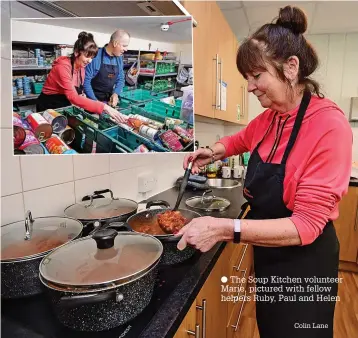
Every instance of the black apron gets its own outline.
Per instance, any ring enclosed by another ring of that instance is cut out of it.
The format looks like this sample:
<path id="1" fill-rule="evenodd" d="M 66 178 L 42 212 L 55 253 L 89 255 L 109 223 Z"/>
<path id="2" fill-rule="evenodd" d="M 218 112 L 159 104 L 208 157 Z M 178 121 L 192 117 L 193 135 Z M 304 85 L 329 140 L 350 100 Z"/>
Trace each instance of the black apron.
<path id="1" fill-rule="evenodd" d="M 338 277 L 339 249 L 339 244 L 332 221 L 328 221 L 321 235 L 311 244 L 303 246 L 270 247 L 254 246 L 254 266 L 256 278 L 268 278 L 267 284 L 262 279 L 256 283 L 256 287 L 279 287 L 283 284 L 283 292 L 268 292 L 259 291 L 255 294 L 260 298 L 256 300 L 256 308 L 257 322 L 261 338 L 333 338 L 333 318 L 338 287 L 338 283 L 314 283 L 313 281 L 305 282 L 304 277 Z M 304 115 L 310 101 L 311 95 L 307 92 L 303 96 L 290 138 L 280 164 L 275 164 L 263 161 L 258 153 L 258 149 L 273 124 L 273 120 L 267 132 L 252 153 L 248 165 L 244 188 L 244 196 L 248 201 L 251 209 L 247 215 L 247 219 L 273 219 L 291 217 L 292 211 L 286 208 L 283 199 L 283 186 L 286 162 L 293 147 L 300 129 Z M 301 278 L 302 283 L 276 283 L 279 279 L 271 276 Z M 316 292 L 307 289 L 307 285 L 331 288 L 329 290 Z M 297 290 L 285 291 L 285 286 L 299 286 L 303 287 L 304 293 Z M 314 301 L 299 301 L 300 296 L 313 296 Z M 275 296 L 276 302 L 264 301 L 264 295 Z M 287 301 L 278 301 L 279 294 L 297 298 L 280 298 Z M 323 297 L 328 296 L 330 301 L 319 301 L 318 294 Z M 317 328 L 318 324 L 326 327 Z"/>
<path id="2" fill-rule="evenodd" d="M 48 109 L 55 109 L 70 106 L 71 102 L 67 99 L 66 95 L 62 94 L 56 94 L 48 95 L 41 92 L 36 102 L 36 108 L 38 112 L 44 111 Z M 82 75 L 81 71 L 79 71 L 80 80 L 79 82 L 80 84 L 77 88 L 75 85 L 76 92 L 80 95 L 84 94 L 83 93 L 83 82 Z M 71 71 L 72 77 L 73 79 L 74 67 L 74 61 L 72 57 L 71 60 Z"/>
<path id="3" fill-rule="evenodd" d="M 103 61 L 105 50 L 105 46 L 101 51 L 101 60 L 99 72 L 97 74 L 91 81 L 91 85 L 95 95 L 98 100 L 104 102 L 109 102 L 110 98 L 112 95 L 114 86 L 116 82 L 120 69 L 118 59 L 119 58 L 115 57 L 117 64 L 113 65 L 104 64 Z"/>

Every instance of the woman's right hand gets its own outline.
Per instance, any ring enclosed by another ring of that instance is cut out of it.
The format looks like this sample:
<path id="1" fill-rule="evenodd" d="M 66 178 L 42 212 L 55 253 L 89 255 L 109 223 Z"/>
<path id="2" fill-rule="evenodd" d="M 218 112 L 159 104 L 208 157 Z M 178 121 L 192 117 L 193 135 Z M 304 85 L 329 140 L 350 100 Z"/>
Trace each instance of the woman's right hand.
<path id="1" fill-rule="evenodd" d="M 192 157 L 193 164 L 192 167 L 192 171 L 191 169 L 192 174 L 199 174 L 201 168 L 210 163 L 211 163 L 213 154 L 211 150 L 207 148 L 199 148 L 193 153 L 189 154 L 185 156 L 183 164 L 184 170 L 187 168 L 189 162 L 189 158 Z"/>
<path id="2" fill-rule="evenodd" d="M 115 122 L 120 123 L 125 123 L 127 119 L 127 116 L 121 113 L 115 109 L 106 104 L 105 103 L 104 110 Z"/>

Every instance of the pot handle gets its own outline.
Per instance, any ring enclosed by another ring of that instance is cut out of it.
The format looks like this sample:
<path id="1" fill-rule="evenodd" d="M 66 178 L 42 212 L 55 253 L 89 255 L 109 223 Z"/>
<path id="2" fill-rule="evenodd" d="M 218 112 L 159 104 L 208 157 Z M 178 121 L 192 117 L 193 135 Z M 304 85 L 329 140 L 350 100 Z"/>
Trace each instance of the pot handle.
<path id="1" fill-rule="evenodd" d="M 156 200 L 154 201 L 150 201 L 146 204 L 146 208 L 148 209 L 153 206 L 164 206 L 168 208 L 170 208 L 170 204 L 166 201 L 160 200 Z"/>
<path id="2" fill-rule="evenodd" d="M 122 229 L 122 231 L 124 230 L 128 231 L 133 232 L 133 230 L 128 223 L 124 222 L 113 222 L 109 224 L 106 228 L 115 229 L 113 230 L 121 231 L 116 229 Z"/>
<path id="3" fill-rule="evenodd" d="M 61 297 L 58 303 L 59 306 L 64 309 L 68 309 L 86 305 L 94 304 L 102 302 L 109 300 L 113 300 L 118 303 L 122 301 L 124 297 L 123 294 L 119 293 L 118 294 L 114 291 L 115 292 L 110 292 L 95 294 L 85 295 L 69 296 L 65 296 Z"/>
<path id="4" fill-rule="evenodd" d="M 26 240 L 30 240 L 31 238 L 33 227 L 34 220 L 33 220 L 31 211 L 29 210 L 28 210 L 25 215 L 25 235 L 24 239 Z"/>
<path id="5" fill-rule="evenodd" d="M 112 201 L 113 200 L 118 199 L 116 198 L 115 198 L 113 193 L 112 190 L 108 189 L 106 189 L 102 190 L 94 191 L 93 195 L 96 196 L 94 195 L 98 195 L 106 193 L 110 193 Z"/>
<path id="6" fill-rule="evenodd" d="M 108 189 L 104 189 L 104 190 L 93 191 L 95 192 L 93 194 L 89 196 L 90 200 L 90 203 L 84 207 L 88 208 L 86 207 L 91 207 L 93 203 L 93 199 L 98 198 L 98 196 L 101 196 L 101 194 L 108 193 L 110 193 L 112 201 L 118 199 L 114 197 L 112 190 Z"/>

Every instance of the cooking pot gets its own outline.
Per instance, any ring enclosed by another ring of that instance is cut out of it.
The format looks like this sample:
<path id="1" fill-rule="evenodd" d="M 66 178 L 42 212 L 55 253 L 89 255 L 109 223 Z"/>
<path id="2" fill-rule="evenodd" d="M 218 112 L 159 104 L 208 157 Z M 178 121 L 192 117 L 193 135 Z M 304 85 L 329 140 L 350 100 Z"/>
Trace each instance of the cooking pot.
<path id="1" fill-rule="evenodd" d="M 58 217 L 42 217 L 33 219 L 30 211 L 28 211 L 25 217 L 25 221 L 18 222 L 9 224 L 1 227 L 1 298 L 17 298 L 39 294 L 44 290 L 38 276 L 39 272 L 39 265 L 43 257 L 52 250 L 79 237 L 80 237 L 83 227 L 82 223 L 72 218 Z"/>
<path id="2" fill-rule="evenodd" d="M 112 191 L 109 189 L 104 189 L 106 190 L 95 191 L 92 195 L 83 197 L 82 201 L 74 204 L 68 207 L 64 210 L 65 215 L 76 219 L 82 222 L 84 226 L 83 236 L 89 235 L 93 230 L 105 225 L 107 225 L 112 222 L 126 221 L 128 217 L 136 213 L 138 206 L 137 202 L 129 199 L 119 198 L 115 198 Z M 111 198 L 105 198 L 102 194 L 106 193 L 110 193 Z"/>
<path id="3" fill-rule="evenodd" d="M 146 206 L 147 210 L 138 213 L 128 218 L 127 222 L 123 225 L 129 230 L 136 232 L 141 233 L 140 227 L 149 226 L 150 230 L 149 234 L 160 240 L 163 244 L 164 249 L 162 258 L 160 264 L 166 265 L 177 264 L 193 256 L 197 250 L 195 248 L 188 246 L 182 251 L 178 250 L 177 245 L 181 237 L 176 237 L 172 234 L 166 234 L 160 227 L 157 220 L 157 215 L 169 210 L 171 210 L 169 202 L 159 200 L 157 201 L 149 201 Z M 178 209 L 184 218 L 191 219 L 202 216 L 198 213 L 190 210 L 182 209 Z M 121 224 L 112 223 L 109 227 L 114 228 L 123 226 L 122 222 Z M 157 209 L 150 209 L 154 206 L 160 206 L 163 208 Z"/>
<path id="4" fill-rule="evenodd" d="M 112 229 L 98 229 L 93 235 L 78 239 L 55 250 L 42 259 L 40 266 L 40 279 L 46 287 L 56 314 L 60 322 L 70 328 L 83 331 L 100 331 L 109 329 L 123 324 L 140 314 L 149 303 L 152 296 L 158 268 L 157 267 L 163 251 L 163 246 L 160 241 L 149 235 L 126 232 L 119 233 Z"/>

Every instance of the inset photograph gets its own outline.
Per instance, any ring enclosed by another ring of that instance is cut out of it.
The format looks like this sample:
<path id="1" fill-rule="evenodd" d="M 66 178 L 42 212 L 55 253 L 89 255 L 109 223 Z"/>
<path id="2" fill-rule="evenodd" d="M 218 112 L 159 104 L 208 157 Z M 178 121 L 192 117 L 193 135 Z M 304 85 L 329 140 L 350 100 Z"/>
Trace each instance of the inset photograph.
<path id="1" fill-rule="evenodd" d="M 139 17 L 75 18 L 27 19 L 12 19 L 12 67 L 13 135 L 15 155 L 113 153 L 193 152 L 194 146 L 192 30 L 192 16 L 144 16 Z"/>

